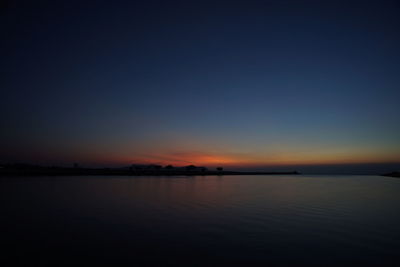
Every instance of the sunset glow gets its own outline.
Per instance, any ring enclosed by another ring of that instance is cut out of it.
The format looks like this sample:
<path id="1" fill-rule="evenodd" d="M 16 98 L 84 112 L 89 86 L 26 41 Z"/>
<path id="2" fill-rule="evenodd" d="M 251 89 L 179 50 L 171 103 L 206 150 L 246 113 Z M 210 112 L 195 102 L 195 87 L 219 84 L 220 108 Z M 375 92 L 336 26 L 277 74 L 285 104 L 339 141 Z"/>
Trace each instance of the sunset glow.
<path id="1" fill-rule="evenodd" d="M 375 164 L 400 163 L 400 137 L 398 73 L 398 31 L 392 22 L 387 24 L 386 17 L 370 16 L 361 12 L 351 16 L 339 16 L 331 22 L 331 17 L 342 13 L 343 5 L 327 8 L 315 3 L 322 13 L 313 13 L 314 8 L 300 9 L 301 17 L 292 12 L 289 4 L 251 4 L 243 10 L 236 2 L 221 6 L 214 12 L 203 14 L 189 4 L 180 11 L 160 12 L 165 8 L 133 2 L 144 8 L 116 8 L 117 12 L 108 14 L 110 7 L 100 5 L 90 17 L 71 13 L 74 23 L 58 9 L 44 15 L 28 8 L 20 13 L 9 10 L 10 32 L 17 32 L 5 40 L 7 54 L 4 59 L 4 98 L 1 106 L 2 120 L 0 163 L 23 162 L 37 164 L 71 166 L 74 162 L 86 166 L 127 166 L 139 163 L 183 166 L 191 164 L 212 167 L 259 169 L 270 166 L 340 164 Z M 385 7 L 383 14 L 395 9 Z M 112 23 L 103 18 L 111 16 Z"/>

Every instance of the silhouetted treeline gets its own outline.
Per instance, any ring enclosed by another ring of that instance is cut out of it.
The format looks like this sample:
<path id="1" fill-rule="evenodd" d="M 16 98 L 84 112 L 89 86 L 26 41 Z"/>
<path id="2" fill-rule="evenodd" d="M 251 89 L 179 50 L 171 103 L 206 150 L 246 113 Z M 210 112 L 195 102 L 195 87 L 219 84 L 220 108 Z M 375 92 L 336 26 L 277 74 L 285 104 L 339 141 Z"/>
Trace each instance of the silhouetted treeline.
<path id="1" fill-rule="evenodd" d="M 46 166 L 42 166 L 27 164 L 6 164 L 0 165 L 0 175 L 4 176 L 7 175 L 44 176 L 65 175 L 65 176 L 88 175 L 113 175 L 136 176 L 183 176 L 206 175 L 267 175 L 290 174 L 300 174 L 296 171 L 290 172 L 248 172 L 228 171 L 224 171 L 222 167 L 218 167 L 214 170 L 210 170 L 205 167 L 199 167 L 194 165 L 190 165 L 182 167 L 176 167 L 169 165 L 162 167 L 161 165 L 151 164 L 147 165 L 133 164 L 129 167 L 117 168 L 89 168 L 81 167 L 75 162 L 72 167 Z"/>

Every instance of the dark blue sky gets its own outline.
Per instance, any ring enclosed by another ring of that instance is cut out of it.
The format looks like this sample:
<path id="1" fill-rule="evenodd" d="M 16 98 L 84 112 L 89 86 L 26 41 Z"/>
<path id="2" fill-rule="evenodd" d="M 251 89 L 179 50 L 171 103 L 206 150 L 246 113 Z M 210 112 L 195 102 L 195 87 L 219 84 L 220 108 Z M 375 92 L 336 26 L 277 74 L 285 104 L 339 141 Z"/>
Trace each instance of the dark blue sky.
<path id="1" fill-rule="evenodd" d="M 3 34 L 1 70 L 2 74 L 1 145 L 0 160 L 4 162 L 22 161 L 61 164 L 77 161 L 87 164 L 125 164 L 133 162 L 150 162 L 184 164 L 189 163 L 251 168 L 295 164 L 395 163 L 400 161 L 400 87 L 400 5 L 394 1 L 99 1 L 83 4 L 78 1 L 62 1 L 18 2 L 10 1 L 2 7 L 1 22 Z"/>

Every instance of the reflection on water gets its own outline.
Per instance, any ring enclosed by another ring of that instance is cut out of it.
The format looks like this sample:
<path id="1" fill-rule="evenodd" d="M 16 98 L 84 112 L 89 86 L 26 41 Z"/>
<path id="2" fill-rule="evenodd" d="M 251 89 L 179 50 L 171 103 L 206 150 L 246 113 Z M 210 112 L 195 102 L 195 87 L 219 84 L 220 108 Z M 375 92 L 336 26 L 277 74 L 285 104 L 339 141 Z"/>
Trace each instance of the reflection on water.
<path id="1" fill-rule="evenodd" d="M 206 177 L 146 177 L 138 178 L 116 177 L 52 177 L 0 178 L 2 243 L 7 244 L 2 260 L 11 263 L 65 265 L 84 263 L 95 265 L 135 264 L 164 266 L 188 265 L 192 266 L 249 265 L 270 265 L 279 266 L 296 265 L 341 266 L 351 264 L 375 265 L 379 266 L 400 263 L 396 256 L 400 250 L 400 211 L 400 179 L 372 176 L 210 176 Z"/>

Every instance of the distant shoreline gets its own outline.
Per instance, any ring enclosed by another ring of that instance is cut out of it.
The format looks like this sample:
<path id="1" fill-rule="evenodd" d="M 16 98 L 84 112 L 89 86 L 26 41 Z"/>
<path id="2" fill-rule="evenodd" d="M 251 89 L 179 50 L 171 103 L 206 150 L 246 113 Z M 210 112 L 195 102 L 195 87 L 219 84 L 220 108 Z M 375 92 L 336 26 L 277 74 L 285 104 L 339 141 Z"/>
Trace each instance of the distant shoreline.
<path id="1" fill-rule="evenodd" d="M 282 172 L 250 172 L 230 171 L 206 170 L 202 171 L 196 170 L 135 170 L 118 169 L 106 168 L 101 169 L 83 168 L 73 168 L 48 167 L 44 168 L 21 169 L 5 168 L 0 169 L 0 176 L 49 176 L 47 175 L 56 176 L 92 176 L 96 175 L 107 176 L 198 176 L 221 175 L 297 175 L 301 173 L 296 171 Z"/>
<path id="2" fill-rule="evenodd" d="M 382 176 L 391 177 L 400 178 L 400 172 L 390 172 L 392 173 L 387 173 L 382 175 Z"/>

